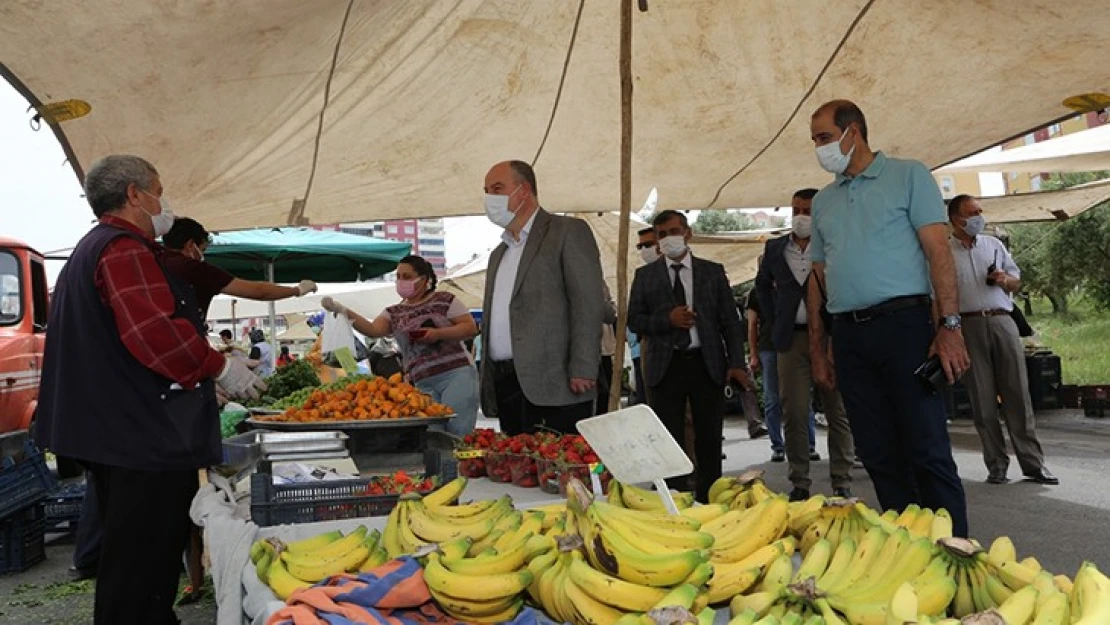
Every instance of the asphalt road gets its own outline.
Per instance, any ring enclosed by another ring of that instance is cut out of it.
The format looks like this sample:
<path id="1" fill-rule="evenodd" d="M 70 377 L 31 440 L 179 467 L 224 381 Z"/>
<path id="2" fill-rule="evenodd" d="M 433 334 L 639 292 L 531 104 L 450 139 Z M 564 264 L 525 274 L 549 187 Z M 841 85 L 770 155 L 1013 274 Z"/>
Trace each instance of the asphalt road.
<path id="1" fill-rule="evenodd" d="M 1110 517 L 1110 489 L 1105 488 L 1110 474 L 1110 420 L 1087 419 L 1074 412 L 1051 412 L 1038 419 L 1040 435 L 1050 469 L 1060 477 L 1062 485 L 1051 487 L 1017 481 L 1006 485 L 985 485 L 987 473 L 979 454 L 978 437 L 968 421 L 956 421 L 950 429 L 969 504 L 972 535 L 986 545 L 998 535 L 1011 536 L 1021 557 L 1036 556 L 1047 570 L 1073 575 L 1082 561 L 1089 560 L 1110 571 L 1110 542 L 1105 524 Z M 69 583 L 68 574 L 73 544 L 61 540 L 47 547 L 48 560 L 23 573 L 0 577 L 0 624 L 83 624 L 91 622 L 93 583 Z M 743 420 L 726 421 L 725 472 L 734 474 L 750 468 L 764 468 L 768 485 L 775 490 L 789 491 L 785 463 L 771 464 L 768 439 L 749 440 Z M 184 625 L 215 623 L 215 605 L 210 598 L 178 610 Z M 874 492 L 864 470 L 854 470 L 853 493 L 875 505 Z M 812 464 L 813 492 L 831 492 L 825 459 Z M 497 486 L 477 482 L 470 496 L 481 496 Z M 819 429 L 818 450 L 826 457 L 828 448 Z M 1009 477 L 1020 478 L 1020 471 L 1013 460 Z M 489 427 L 493 422 L 481 420 L 478 426 Z"/>

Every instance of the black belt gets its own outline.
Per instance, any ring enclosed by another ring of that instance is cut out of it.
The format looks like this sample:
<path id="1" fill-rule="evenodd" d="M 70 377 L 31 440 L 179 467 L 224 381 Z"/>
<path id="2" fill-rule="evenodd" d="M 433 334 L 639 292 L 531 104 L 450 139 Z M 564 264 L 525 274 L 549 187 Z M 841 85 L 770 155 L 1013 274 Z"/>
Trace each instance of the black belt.
<path id="1" fill-rule="evenodd" d="M 894 298 L 868 308 L 841 313 L 832 313 L 832 318 L 837 321 L 851 323 L 863 323 L 879 317 L 915 307 L 930 307 L 932 303 L 928 296 L 920 295 Z"/>
<path id="2" fill-rule="evenodd" d="M 694 349 L 678 350 L 679 349 L 674 350 L 674 357 L 685 359 L 692 359 L 701 357 L 701 348 L 692 348 Z"/>

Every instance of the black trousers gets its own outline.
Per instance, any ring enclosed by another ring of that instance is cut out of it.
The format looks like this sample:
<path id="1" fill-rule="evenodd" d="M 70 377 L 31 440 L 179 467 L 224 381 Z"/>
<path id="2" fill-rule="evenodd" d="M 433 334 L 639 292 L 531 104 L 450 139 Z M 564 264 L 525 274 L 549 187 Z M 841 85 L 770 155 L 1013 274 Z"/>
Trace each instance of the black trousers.
<path id="1" fill-rule="evenodd" d="M 943 398 L 939 395 L 931 395 L 912 373 L 926 359 L 935 331 L 929 307 L 919 306 L 898 311 L 860 323 L 834 320 L 833 346 L 837 379 L 855 442 L 856 451 L 872 479 L 881 508 L 900 510 L 913 503 L 934 509 L 945 508 L 952 515 L 954 535 L 964 537 L 969 535 L 965 494 L 952 453 Z"/>
<path id="2" fill-rule="evenodd" d="M 686 449 L 685 413 L 688 402 L 692 414 L 694 435 L 694 450 L 696 469 L 696 498 L 702 502 L 707 502 L 709 486 L 722 474 L 722 440 L 724 407 L 725 403 L 723 386 L 713 380 L 705 366 L 700 350 L 675 351 L 666 373 L 660 383 L 651 388 L 650 405 L 676 441 Z M 686 476 L 668 479 L 668 485 L 675 489 L 683 489 L 687 480 Z"/>
<path id="3" fill-rule="evenodd" d="M 198 478 L 196 469 L 169 471 L 145 471 L 93 465 L 91 469 L 94 479 L 102 529 L 102 539 L 94 607 L 94 625 L 174 625 L 179 623 L 173 608 L 182 569 L 182 556 L 187 543 L 191 522 L 188 515 L 189 508 L 198 488 Z"/>
<path id="4" fill-rule="evenodd" d="M 73 557 L 73 567 L 83 571 L 89 570 L 96 571 L 99 563 L 102 536 L 99 506 L 96 484 L 92 471 L 86 471 L 86 490 L 78 523 L 75 539 L 75 547 Z"/>
<path id="5" fill-rule="evenodd" d="M 613 356 L 602 356 L 600 361 L 599 374 L 597 382 L 597 393 L 596 406 L 594 414 L 598 415 L 608 413 L 609 399 L 613 381 L 612 375 L 613 361 Z"/>
<path id="6" fill-rule="evenodd" d="M 499 424 L 501 431 L 509 435 L 536 432 L 539 427 L 565 434 L 577 434 L 576 425 L 578 421 L 592 416 L 596 404 L 592 400 L 564 406 L 539 406 L 529 401 L 520 386 L 519 380 L 511 361 L 498 362 L 488 361 L 484 365 L 490 367 L 495 381 L 495 390 Z"/>

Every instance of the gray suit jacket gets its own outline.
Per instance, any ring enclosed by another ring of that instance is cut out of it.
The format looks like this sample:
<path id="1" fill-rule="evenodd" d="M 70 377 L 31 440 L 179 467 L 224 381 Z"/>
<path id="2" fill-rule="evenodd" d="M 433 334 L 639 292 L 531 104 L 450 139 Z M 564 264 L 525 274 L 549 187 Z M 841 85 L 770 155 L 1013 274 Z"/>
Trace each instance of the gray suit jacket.
<path id="1" fill-rule="evenodd" d="M 785 258 L 785 250 L 792 235 L 788 234 L 767 242 L 755 282 L 756 293 L 759 300 L 763 322 L 772 324 L 772 339 L 777 352 L 789 351 L 793 338 L 795 317 L 799 303 L 806 300 L 807 285 L 800 285 Z"/>
<path id="2" fill-rule="evenodd" d="M 728 369 L 745 367 L 744 330 L 723 266 L 694 256 L 692 266 L 692 275 L 694 290 L 692 306 L 697 315 L 696 322 L 703 359 L 713 381 L 724 387 Z M 664 257 L 638 269 L 633 282 L 629 306 L 629 326 L 644 339 L 641 345 L 641 361 L 647 387 L 655 387 L 661 382 L 670 365 L 679 331 L 670 324 L 669 313 L 677 306 L 671 280 L 668 260 Z"/>
<path id="3" fill-rule="evenodd" d="M 599 371 L 604 302 L 602 273 L 598 248 L 592 232 L 585 222 L 579 219 L 556 216 L 539 208 L 523 250 L 510 305 L 510 318 L 514 366 L 522 389 L 529 402 L 541 406 L 562 406 L 595 400 L 596 392 L 573 394 L 569 388 L 570 378 L 596 379 Z M 491 254 L 486 279 L 483 309 L 483 345 L 485 353 L 489 354 L 488 333 L 496 274 L 507 247 L 502 242 Z M 496 415 L 496 400 L 491 367 L 482 366 L 481 395 L 483 414 Z"/>

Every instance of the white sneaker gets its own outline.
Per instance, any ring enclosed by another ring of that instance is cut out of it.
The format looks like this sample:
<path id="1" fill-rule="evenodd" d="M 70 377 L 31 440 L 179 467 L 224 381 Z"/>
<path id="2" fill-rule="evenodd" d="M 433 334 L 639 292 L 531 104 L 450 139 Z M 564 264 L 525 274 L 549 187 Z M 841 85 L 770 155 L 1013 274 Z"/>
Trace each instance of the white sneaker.
<path id="1" fill-rule="evenodd" d="M 826 428 L 828 427 L 828 423 L 825 414 L 821 412 L 817 412 L 815 415 L 815 425 Z"/>

